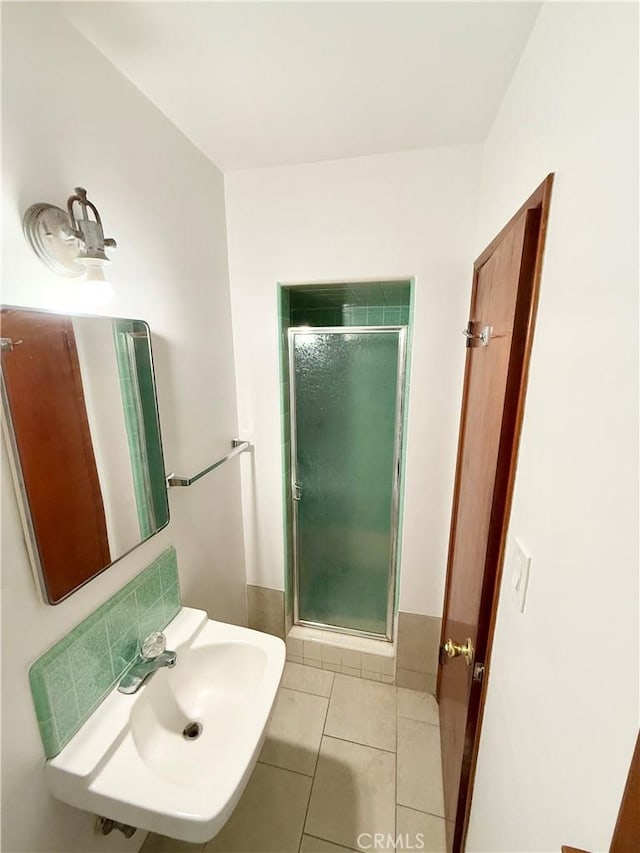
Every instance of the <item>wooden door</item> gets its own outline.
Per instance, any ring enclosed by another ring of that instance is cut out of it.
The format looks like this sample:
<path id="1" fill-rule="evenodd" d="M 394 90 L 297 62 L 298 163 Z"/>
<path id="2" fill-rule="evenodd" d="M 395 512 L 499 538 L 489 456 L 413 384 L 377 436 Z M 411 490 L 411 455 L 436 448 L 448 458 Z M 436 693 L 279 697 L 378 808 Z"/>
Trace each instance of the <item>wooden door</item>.
<path id="1" fill-rule="evenodd" d="M 2 372 L 29 510 L 37 544 L 37 550 L 49 602 L 56 603 L 111 562 L 103 504 L 86 409 L 78 356 L 72 322 L 67 318 L 40 312 L 17 309 L 3 309 L 1 315 L 1 334 L 13 341 L 13 349 L 2 349 Z"/>
<path id="2" fill-rule="evenodd" d="M 638 853 L 640 849 L 640 733 L 637 738 L 615 827 L 608 853 Z M 588 851 L 563 844 L 561 849 L 562 853 L 588 853 Z"/>
<path id="3" fill-rule="evenodd" d="M 640 851 L 640 734 L 636 742 L 618 817 L 614 831 L 610 848 L 610 853 L 630 853 Z"/>
<path id="4" fill-rule="evenodd" d="M 495 614 L 524 399 L 528 361 L 531 347 L 545 230 L 552 182 L 551 174 L 475 262 L 471 302 L 457 466 L 454 492 L 437 692 L 439 701 L 447 841 L 450 851 L 464 850 L 482 713 L 482 705 L 488 675 L 491 635 Z M 472 651 L 466 657 L 462 652 L 465 645 Z"/>

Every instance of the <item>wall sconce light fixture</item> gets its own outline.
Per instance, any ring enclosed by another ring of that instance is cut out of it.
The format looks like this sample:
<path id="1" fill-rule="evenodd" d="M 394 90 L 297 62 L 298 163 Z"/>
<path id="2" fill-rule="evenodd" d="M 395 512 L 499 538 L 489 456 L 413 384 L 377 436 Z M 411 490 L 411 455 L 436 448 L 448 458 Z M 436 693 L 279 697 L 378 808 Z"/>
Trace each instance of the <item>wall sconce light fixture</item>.
<path id="1" fill-rule="evenodd" d="M 27 241 L 38 256 L 51 270 L 63 276 L 76 277 L 85 275 L 85 281 L 106 283 L 102 265 L 110 262 L 104 248 L 117 246 L 114 239 L 104 237 L 101 218 L 95 205 L 87 199 L 85 188 L 78 187 L 68 200 L 66 211 L 54 205 L 43 203 L 31 205 L 23 217 L 23 229 Z"/>

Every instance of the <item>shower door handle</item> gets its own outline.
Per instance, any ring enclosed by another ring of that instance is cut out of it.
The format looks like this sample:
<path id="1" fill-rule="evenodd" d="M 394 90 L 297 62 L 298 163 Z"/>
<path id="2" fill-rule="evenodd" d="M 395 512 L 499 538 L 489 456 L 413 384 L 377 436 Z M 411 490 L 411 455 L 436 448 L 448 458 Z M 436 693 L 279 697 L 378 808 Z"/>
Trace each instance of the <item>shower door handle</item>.
<path id="1" fill-rule="evenodd" d="M 300 501 L 302 496 L 302 492 L 300 484 L 295 481 L 292 485 L 292 496 L 294 501 Z"/>

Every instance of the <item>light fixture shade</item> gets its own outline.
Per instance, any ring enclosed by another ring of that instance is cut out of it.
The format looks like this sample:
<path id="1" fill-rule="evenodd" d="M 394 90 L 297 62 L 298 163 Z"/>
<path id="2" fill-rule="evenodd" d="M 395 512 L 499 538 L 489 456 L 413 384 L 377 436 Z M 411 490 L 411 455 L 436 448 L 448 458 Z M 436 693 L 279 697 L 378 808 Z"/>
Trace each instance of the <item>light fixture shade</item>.
<path id="1" fill-rule="evenodd" d="M 86 270 L 85 280 L 81 284 L 84 290 L 84 300 L 89 302 L 95 306 L 100 306 L 105 305 L 111 302 L 114 294 L 112 286 L 105 276 L 104 265 L 104 261 L 86 258 L 79 261 Z"/>
<path id="2" fill-rule="evenodd" d="M 106 282 L 107 280 L 103 269 L 102 262 L 98 262 L 85 260 L 81 262 L 86 270 L 86 275 L 85 280 L 88 282 Z"/>
<path id="3" fill-rule="evenodd" d="M 97 307 L 106 306 L 112 302 L 114 295 L 113 285 L 103 276 L 101 280 L 94 281 L 90 288 L 85 288 L 86 294 L 86 301 Z"/>

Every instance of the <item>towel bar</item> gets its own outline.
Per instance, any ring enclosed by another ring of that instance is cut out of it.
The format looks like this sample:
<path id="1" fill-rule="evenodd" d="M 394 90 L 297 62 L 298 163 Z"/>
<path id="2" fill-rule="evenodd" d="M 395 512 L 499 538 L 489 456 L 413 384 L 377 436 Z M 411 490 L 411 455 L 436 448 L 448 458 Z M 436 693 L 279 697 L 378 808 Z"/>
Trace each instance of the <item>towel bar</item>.
<path id="1" fill-rule="evenodd" d="M 232 442 L 232 450 L 223 457 L 197 474 L 189 478 L 185 477 L 175 476 L 173 473 L 166 478 L 167 487 L 186 487 L 191 485 L 203 477 L 210 472 L 219 467 L 229 460 L 243 452 L 248 451 L 252 448 L 251 442 L 234 439 Z"/>

